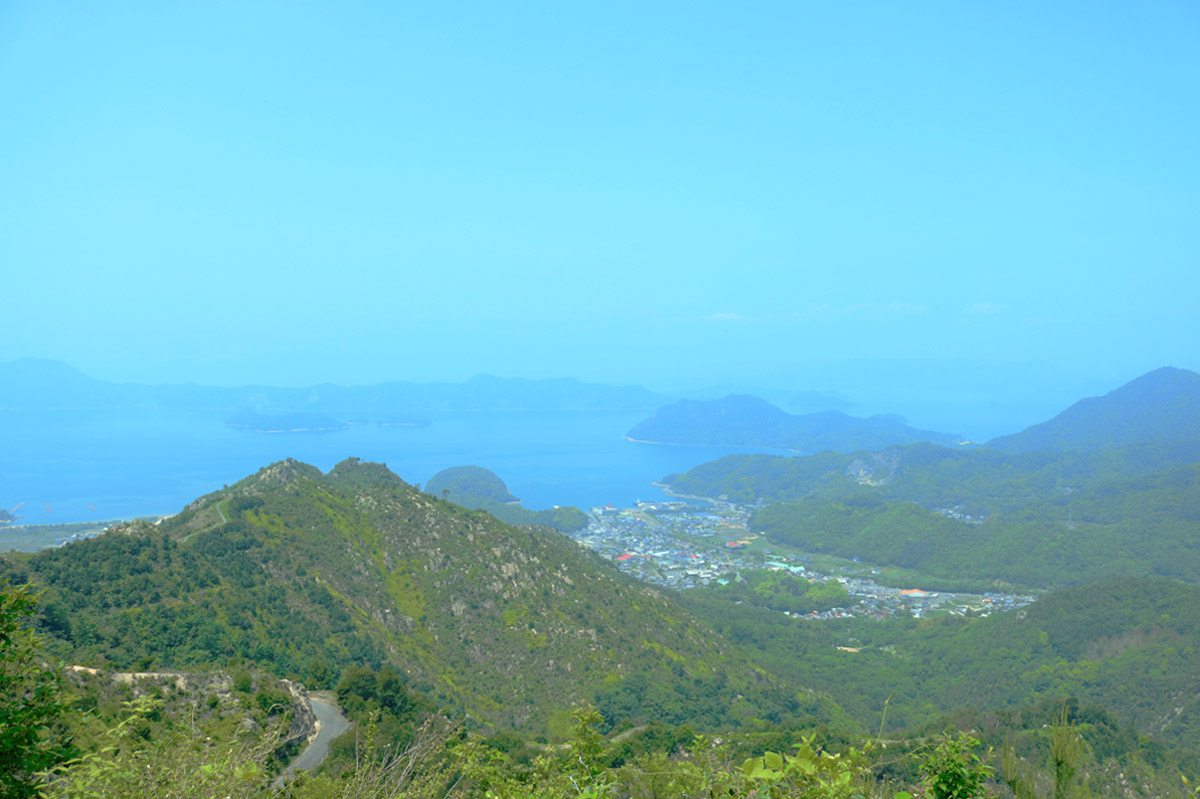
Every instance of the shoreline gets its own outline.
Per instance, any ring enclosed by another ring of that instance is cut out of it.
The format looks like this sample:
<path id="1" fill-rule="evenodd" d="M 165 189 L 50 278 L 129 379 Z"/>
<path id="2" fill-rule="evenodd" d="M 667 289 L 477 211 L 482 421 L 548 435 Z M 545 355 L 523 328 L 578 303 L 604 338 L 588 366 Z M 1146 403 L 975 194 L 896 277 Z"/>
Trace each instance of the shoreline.
<path id="1" fill-rule="evenodd" d="M 651 485 L 661 490 L 665 496 L 674 498 L 692 500 L 702 501 L 715 505 L 719 500 L 709 497 L 679 493 L 672 490 L 668 484 L 654 481 Z"/>

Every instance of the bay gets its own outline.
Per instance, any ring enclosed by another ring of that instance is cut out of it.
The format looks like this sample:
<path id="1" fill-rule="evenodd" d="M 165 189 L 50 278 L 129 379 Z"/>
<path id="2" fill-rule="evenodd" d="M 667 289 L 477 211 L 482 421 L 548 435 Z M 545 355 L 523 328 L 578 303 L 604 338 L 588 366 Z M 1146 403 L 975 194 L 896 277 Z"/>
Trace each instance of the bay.
<path id="1" fill-rule="evenodd" d="M 528 508 L 537 509 L 560 505 L 590 506 L 611 503 L 621 506 L 663 497 L 652 482 L 729 453 L 762 451 L 749 448 L 660 446 L 626 441 L 622 435 L 645 417 L 648 411 L 440 411 L 421 414 L 433 422 L 425 427 L 381 426 L 371 421 L 333 432 L 268 434 L 236 430 L 222 424 L 229 412 L 128 408 L 96 411 L 6 411 L 0 414 L 0 508 L 16 510 L 22 524 L 47 524 L 174 514 L 195 498 L 231 483 L 288 456 L 327 470 L 346 457 L 383 462 L 407 482 L 424 484 L 436 471 L 453 466 L 478 465 L 495 471 Z"/>

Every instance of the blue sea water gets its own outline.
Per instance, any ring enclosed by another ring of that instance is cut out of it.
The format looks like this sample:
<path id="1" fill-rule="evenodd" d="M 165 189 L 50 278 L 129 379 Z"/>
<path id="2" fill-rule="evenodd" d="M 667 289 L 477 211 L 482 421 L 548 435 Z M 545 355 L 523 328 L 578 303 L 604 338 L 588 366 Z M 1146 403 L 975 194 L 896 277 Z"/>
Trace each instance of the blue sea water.
<path id="1" fill-rule="evenodd" d="M 383 462 L 409 483 L 425 483 L 435 472 L 451 466 L 476 465 L 494 470 L 529 509 L 559 505 L 592 506 L 611 502 L 620 506 L 663 497 L 653 481 L 732 452 L 757 450 L 714 447 L 675 447 L 628 442 L 622 435 L 647 415 L 644 411 L 468 411 L 426 413 L 433 423 L 425 427 L 382 427 L 368 422 L 335 432 L 271 434 L 235 430 L 222 424 L 227 412 L 136 408 L 98 411 L 0 411 L 0 508 L 11 510 L 21 502 L 19 524 L 63 523 L 176 513 L 194 498 L 233 483 L 272 462 L 291 456 L 326 471 L 348 456 Z"/>

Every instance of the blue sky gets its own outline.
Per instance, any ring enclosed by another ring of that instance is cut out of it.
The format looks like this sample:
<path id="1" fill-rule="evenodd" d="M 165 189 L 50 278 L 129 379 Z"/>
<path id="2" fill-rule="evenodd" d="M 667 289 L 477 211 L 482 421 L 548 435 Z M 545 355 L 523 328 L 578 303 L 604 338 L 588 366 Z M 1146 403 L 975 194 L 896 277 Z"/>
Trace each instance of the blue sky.
<path id="1" fill-rule="evenodd" d="M 952 370 L 968 382 L 1118 383 L 1163 364 L 1198 369 L 1200 209 L 1200 6 L 1194 2 L 784 3 L 71 3 L 7 0 L 0 11 L 0 293 L 5 305 L 0 357 L 50 356 L 102 379 L 159 382 L 312 384 L 465 379 L 479 372 L 678 387 L 719 382 L 867 392 L 874 385 Z"/>

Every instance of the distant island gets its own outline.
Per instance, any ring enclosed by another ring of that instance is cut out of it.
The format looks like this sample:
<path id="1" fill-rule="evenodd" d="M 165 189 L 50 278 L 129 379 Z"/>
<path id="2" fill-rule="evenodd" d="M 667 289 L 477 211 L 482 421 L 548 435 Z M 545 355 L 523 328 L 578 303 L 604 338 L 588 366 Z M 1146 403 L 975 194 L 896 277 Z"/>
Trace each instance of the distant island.
<path id="1" fill-rule="evenodd" d="M 479 507 L 486 504 L 505 503 L 517 503 L 521 501 L 510 492 L 502 479 L 491 470 L 473 465 L 444 469 L 433 476 L 425 486 L 426 494 L 453 496 L 455 503 L 467 507 Z"/>
<path id="2" fill-rule="evenodd" d="M 965 443 L 962 436 L 912 428 L 900 417 L 887 414 L 860 419 L 835 410 L 799 415 L 790 414 L 759 398 L 748 395 L 731 395 L 716 401 L 681 401 L 661 408 L 626 433 L 627 440 L 643 443 L 702 446 L 742 446 L 787 450 L 799 453 L 812 453 L 824 451 L 850 452 L 925 441 L 946 446 L 959 446 Z"/>
<path id="3" fill-rule="evenodd" d="M 250 432 L 267 433 L 288 433 L 327 432 L 345 430 L 350 425 L 321 414 L 300 412 L 276 414 L 266 414 L 248 410 L 243 410 L 226 419 L 224 423 L 229 427 Z"/>
<path id="4" fill-rule="evenodd" d="M 318 413 L 370 412 L 374 414 L 467 410 L 650 410 L 663 404 L 668 398 L 640 386 L 622 386 L 583 382 L 569 378 L 532 380 L 479 375 L 460 383 L 392 381 L 364 386 L 341 386 L 327 383 L 302 387 L 247 385 L 232 387 L 203 386 L 190 383 L 155 385 L 109 382 L 95 379 L 57 360 L 25 358 L 0 363 L 0 385 L 6 387 L 0 401 L 2 409 L 26 409 L 146 407 L 231 410 L 250 406 L 264 411 Z"/>
<path id="5" fill-rule="evenodd" d="M 514 525 L 528 525 L 552 527 L 562 532 L 572 532 L 587 526 L 587 515 L 577 508 L 568 506 L 542 510 L 530 510 L 519 505 L 520 500 L 511 493 L 502 479 L 492 471 L 478 466 L 463 466 L 445 469 L 433 476 L 425 486 L 426 493 L 443 498 L 462 507 L 484 510 L 501 521 Z"/>

